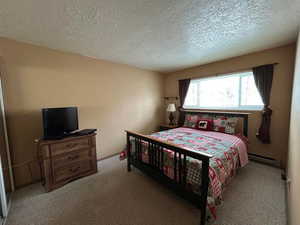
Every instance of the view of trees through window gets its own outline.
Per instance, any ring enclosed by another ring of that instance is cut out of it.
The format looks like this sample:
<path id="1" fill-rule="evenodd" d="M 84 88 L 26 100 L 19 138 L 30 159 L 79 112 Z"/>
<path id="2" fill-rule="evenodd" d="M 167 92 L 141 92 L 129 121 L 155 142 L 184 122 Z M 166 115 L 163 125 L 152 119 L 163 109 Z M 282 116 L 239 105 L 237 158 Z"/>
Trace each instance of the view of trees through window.
<path id="1" fill-rule="evenodd" d="M 260 95 L 256 87 L 254 80 L 253 73 L 251 71 L 222 76 L 217 76 L 208 78 L 196 79 L 191 81 L 187 95 L 184 105 L 184 108 L 192 108 L 219 109 L 261 109 L 263 105 Z"/>

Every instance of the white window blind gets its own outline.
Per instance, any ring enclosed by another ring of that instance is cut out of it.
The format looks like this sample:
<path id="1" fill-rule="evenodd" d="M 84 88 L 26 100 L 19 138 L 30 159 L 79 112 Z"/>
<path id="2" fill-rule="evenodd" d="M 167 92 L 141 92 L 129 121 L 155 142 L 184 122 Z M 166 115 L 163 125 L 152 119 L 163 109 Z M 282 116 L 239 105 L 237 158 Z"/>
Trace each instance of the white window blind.
<path id="1" fill-rule="evenodd" d="M 185 102 L 183 107 L 187 109 L 226 109 L 249 110 L 261 110 L 263 107 L 263 103 L 260 95 L 256 87 L 252 71 L 238 73 L 207 78 L 197 79 L 191 81 Z"/>

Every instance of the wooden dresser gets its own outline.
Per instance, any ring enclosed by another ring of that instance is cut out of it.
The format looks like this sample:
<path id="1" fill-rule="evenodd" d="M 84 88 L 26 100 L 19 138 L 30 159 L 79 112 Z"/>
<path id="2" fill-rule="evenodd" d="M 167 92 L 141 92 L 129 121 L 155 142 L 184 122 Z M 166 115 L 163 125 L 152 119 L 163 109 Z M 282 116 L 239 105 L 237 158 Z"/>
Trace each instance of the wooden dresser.
<path id="1" fill-rule="evenodd" d="M 64 185 L 76 179 L 93 174 L 97 172 L 96 143 L 96 134 L 91 134 L 82 136 L 65 138 L 60 140 L 37 140 L 38 153 L 38 157 L 40 165 L 41 172 L 43 185 L 44 185 L 47 192 L 48 192 Z"/>

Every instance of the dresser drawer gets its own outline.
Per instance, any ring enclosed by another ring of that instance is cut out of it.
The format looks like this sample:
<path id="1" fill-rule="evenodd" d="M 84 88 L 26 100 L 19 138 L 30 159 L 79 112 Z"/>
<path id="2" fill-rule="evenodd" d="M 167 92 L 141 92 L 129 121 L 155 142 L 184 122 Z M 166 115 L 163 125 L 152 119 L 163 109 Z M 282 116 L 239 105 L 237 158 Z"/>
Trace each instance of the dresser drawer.
<path id="1" fill-rule="evenodd" d="M 60 168 L 54 170 L 54 182 L 58 182 L 66 180 L 71 178 L 75 178 L 79 175 L 87 172 L 92 170 L 93 168 L 93 164 L 92 160 L 86 160 L 71 164 L 68 166 Z"/>
<path id="2" fill-rule="evenodd" d="M 54 168 L 57 168 L 68 165 L 68 164 L 73 163 L 78 161 L 87 160 L 91 159 L 92 155 L 91 154 L 91 149 L 85 149 L 87 150 L 75 151 L 70 152 L 67 154 L 59 155 L 55 157 L 52 158 L 52 164 Z"/>
<path id="3" fill-rule="evenodd" d="M 91 146 L 90 139 L 88 138 L 81 138 L 83 139 L 72 140 L 60 143 L 56 143 L 51 145 L 52 156 L 58 155 L 61 154 L 66 153 L 77 150 L 81 149 L 88 148 Z"/>

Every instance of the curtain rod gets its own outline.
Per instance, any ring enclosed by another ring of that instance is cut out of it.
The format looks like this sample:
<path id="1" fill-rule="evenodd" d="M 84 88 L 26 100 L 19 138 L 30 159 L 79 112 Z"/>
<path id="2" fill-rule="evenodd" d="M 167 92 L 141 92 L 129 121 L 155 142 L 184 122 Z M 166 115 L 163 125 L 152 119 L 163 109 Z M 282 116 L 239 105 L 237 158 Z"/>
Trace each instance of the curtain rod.
<path id="1" fill-rule="evenodd" d="M 202 77 L 190 77 L 190 79 L 197 79 L 206 78 L 214 76 L 220 76 L 228 74 L 232 74 L 236 73 L 249 71 L 252 70 L 253 67 L 247 67 L 249 68 L 242 68 L 237 70 L 229 71 L 223 73 L 209 74 Z M 257 67 L 267 65 L 275 65 L 273 66 L 280 64 L 277 62 L 274 63 L 266 64 L 255 66 L 254 67 Z M 180 80 L 182 80 L 181 78 Z"/>
<path id="2" fill-rule="evenodd" d="M 224 75 L 232 73 L 236 73 L 249 71 L 253 69 L 254 67 L 258 67 L 268 65 L 274 65 L 274 66 L 279 64 L 278 62 L 274 62 L 276 63 L 265 64 L 252 67 L 244 68 L 238 70 L 234 70 L 232 71 L 226 72 L 222 74 L 219 73 L 219 75 L 217 72 L 216 76 Z"/>
<path id="3" fill-rule="evenodd" d="M 237 70 L 235 70 L 223 73 L 224 74 L 216 74 L 216 76 L 222 75 L 226 74 L 235 73 L 243 72 L 251 70 L 255 67 L 258 67 L 268 65 L 274 65 L 274 66 L 279 64 L 278 62 L 274 62 L 276 63 L 265 64 L 252 67 L 244 68 Z"/>

